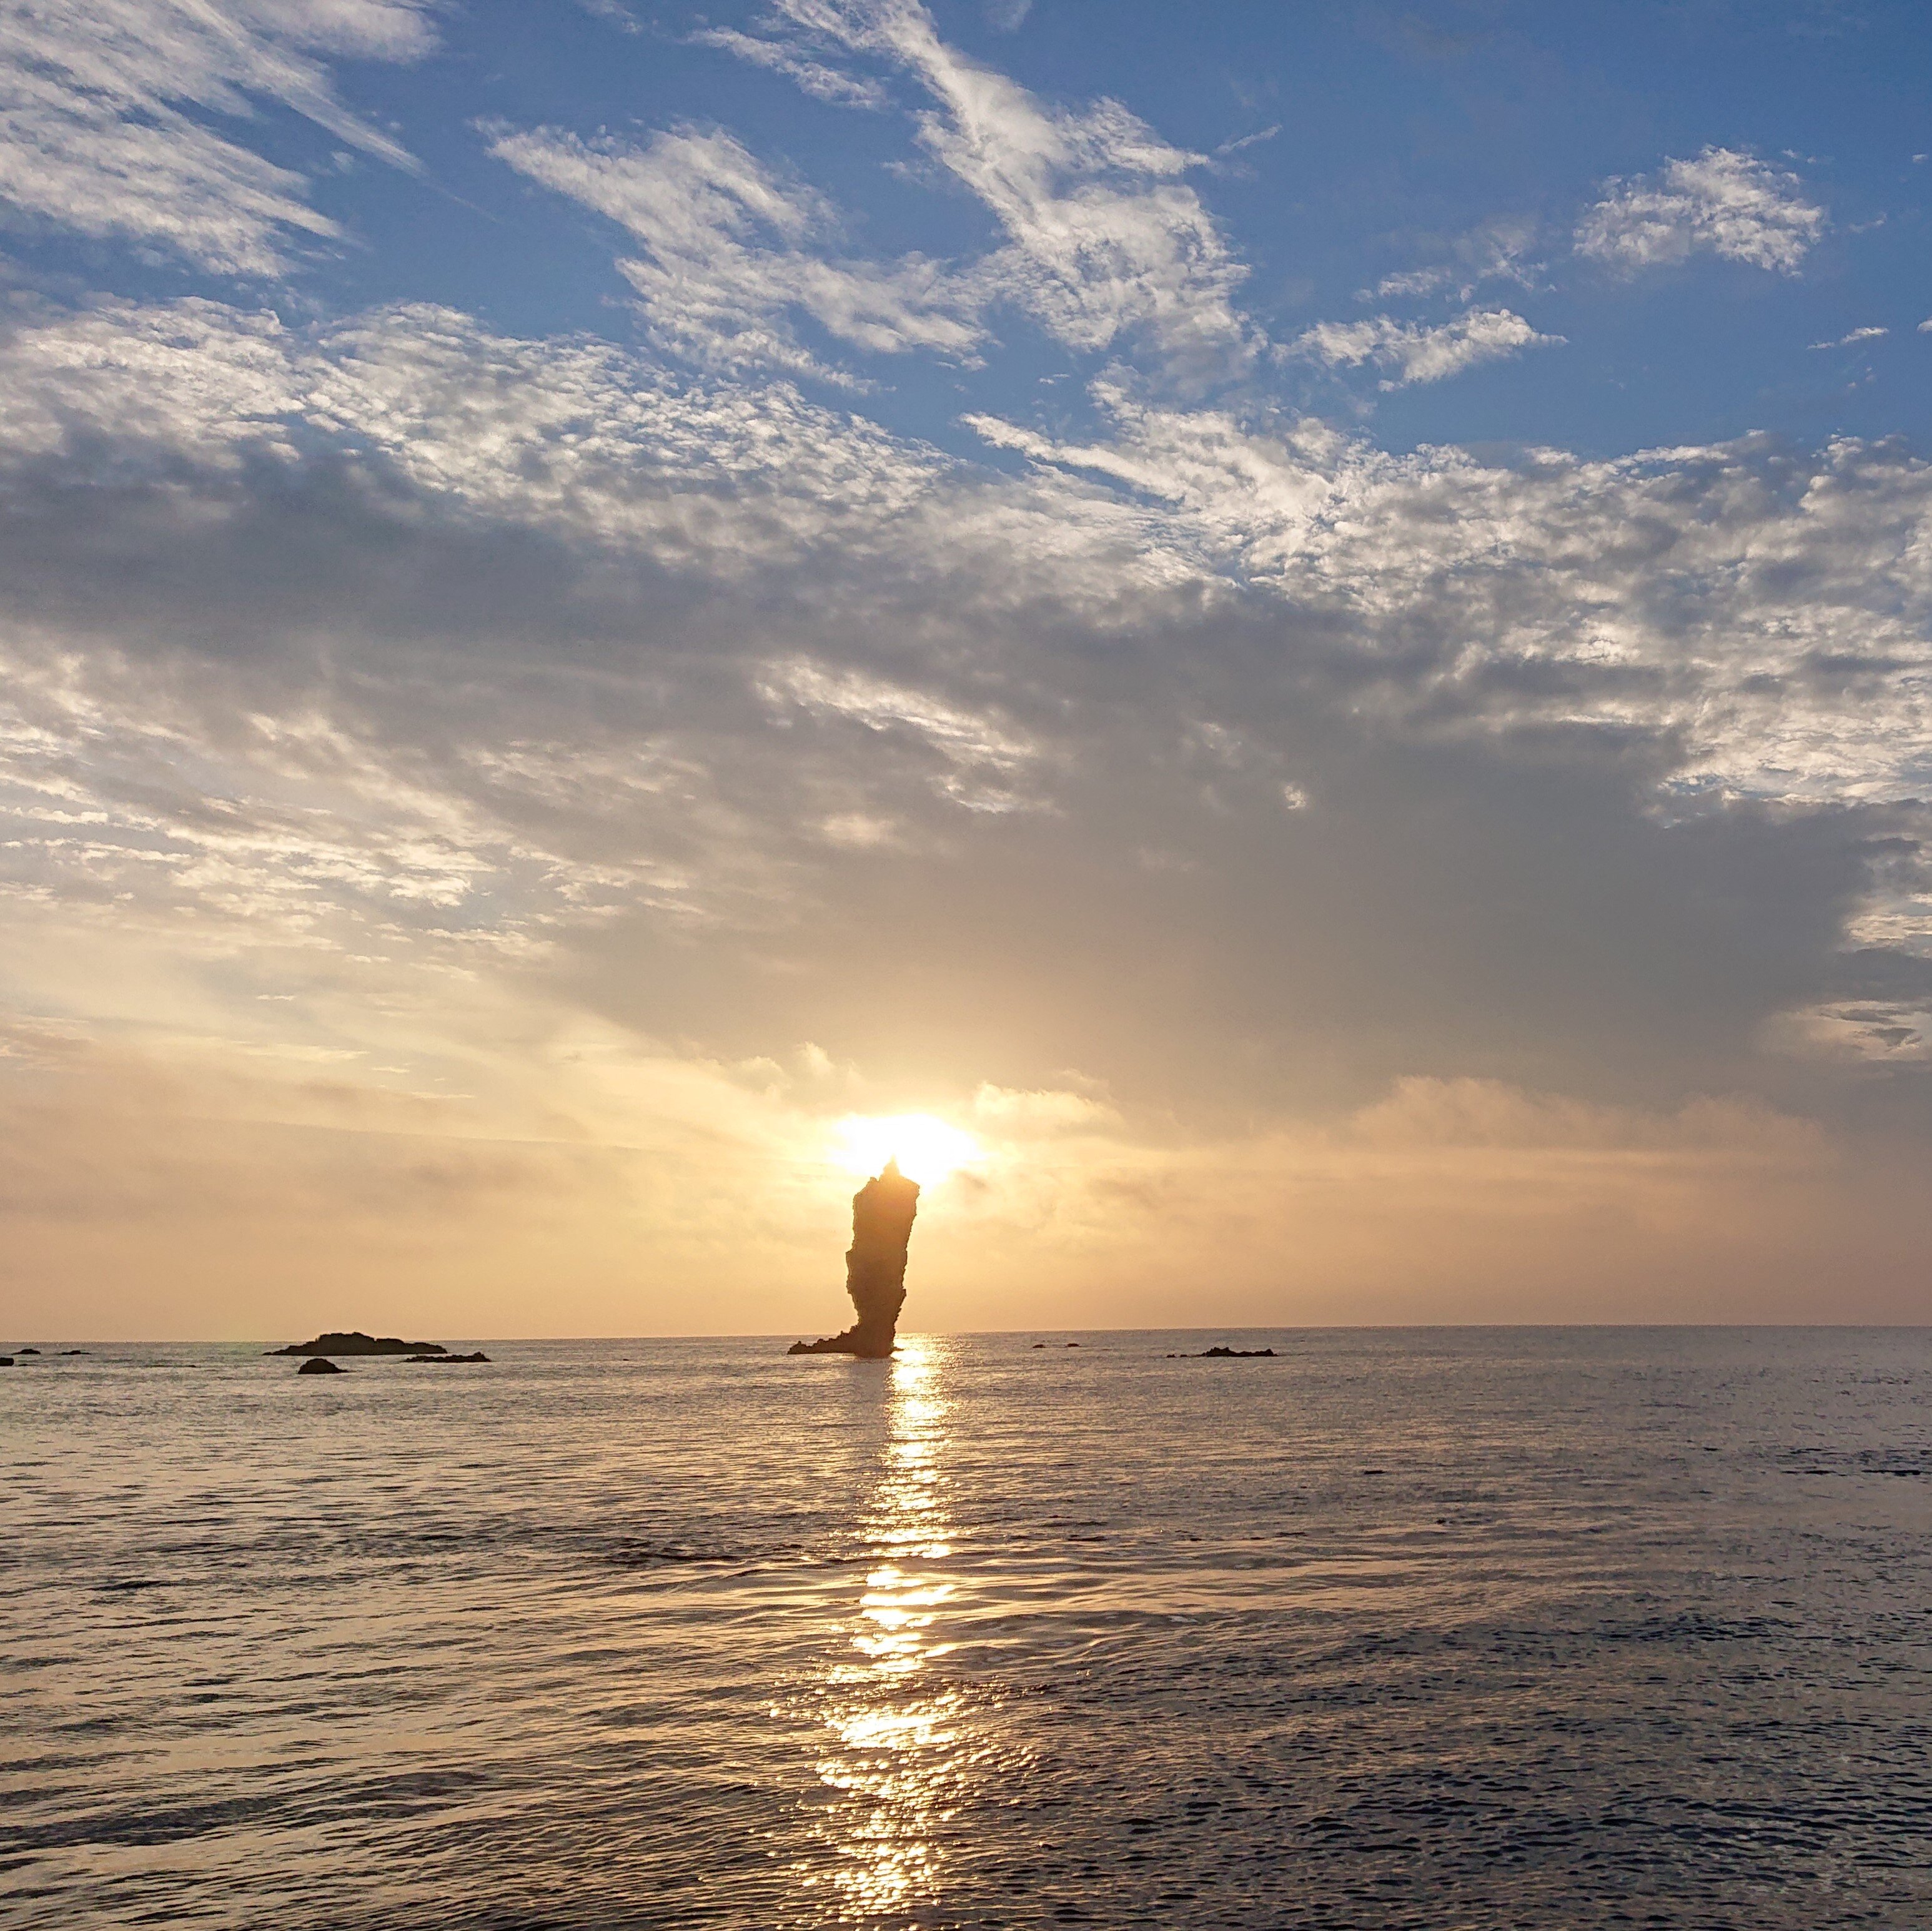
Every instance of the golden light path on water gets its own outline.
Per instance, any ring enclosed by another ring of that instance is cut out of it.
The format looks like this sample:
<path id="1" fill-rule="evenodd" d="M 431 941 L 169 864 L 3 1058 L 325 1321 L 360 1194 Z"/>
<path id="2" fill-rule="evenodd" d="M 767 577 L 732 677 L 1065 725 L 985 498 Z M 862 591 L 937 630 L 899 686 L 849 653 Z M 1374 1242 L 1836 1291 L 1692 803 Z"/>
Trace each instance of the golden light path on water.
<path id="1" fill-rule="evenodd" d="M 827 1820 L 836 1834 L 840 1922 L 879 1923 L 915 1910 L 932 1898 L 940 1876 L 940 1844 L 977 1753 L 965 1734 L 971 1716 L 958 1686 L 937 1679 L 932 1667 L 952 1647 L 940 1636 L 956 1585 L 938 1566 L 952 1553 L 944 1503 L 944 1459 L 951 1404 L 945 1393 L 944 1345 L 929 1337 L 903 1337 L 890 1363 L 889 1432 L 880 1473 L 863 1528 L 870 1558 L 850 1628 L 848 1654 L 832 1668 L 824 1714 L 831 1744 L 817 1767 L 823 1783 L 843 1793 Z"/>

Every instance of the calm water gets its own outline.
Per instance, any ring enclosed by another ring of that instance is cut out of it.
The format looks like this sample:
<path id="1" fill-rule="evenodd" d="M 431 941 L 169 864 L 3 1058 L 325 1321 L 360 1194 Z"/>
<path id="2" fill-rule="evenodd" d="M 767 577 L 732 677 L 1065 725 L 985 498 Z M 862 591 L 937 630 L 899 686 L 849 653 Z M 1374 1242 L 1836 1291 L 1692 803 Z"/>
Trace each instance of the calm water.
<path id="1" fill-rule="evenodd" d="M 1227 1334 L 914 1338 L 892 1364 L 784 1358 L 770 1342 L 490 1344 L 490 1366 L 436 1369 L 376 1360 L 326 1381 L 239 1348 L 130 1347 L 0 1369 L 7 1531 L 0 1551 L 0 1917 L 9 1927 L 1497 1927 L 1932 1926 L 1932 1334 L 1912 1331 L 1334 1331 L 1268 1335 L 1276 1360 L 1163 1360 Z"/>

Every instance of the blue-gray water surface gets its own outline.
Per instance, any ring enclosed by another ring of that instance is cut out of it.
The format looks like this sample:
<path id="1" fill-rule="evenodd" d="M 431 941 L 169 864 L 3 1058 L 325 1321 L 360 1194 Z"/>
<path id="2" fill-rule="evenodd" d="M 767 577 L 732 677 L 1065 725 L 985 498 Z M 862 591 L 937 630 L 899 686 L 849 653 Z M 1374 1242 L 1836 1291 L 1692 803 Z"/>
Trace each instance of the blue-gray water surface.
<path id="1" fill-rule="evenodd" d="M 0 1918 L 10 1927 L 1318 1927 L 1320 1931 L 1932 1927 L 1932 1342 L 1927 1331 L 1597 1329 L 907 1338 L 891 1363 L 788 1358 L 761 1340 L 490 1343 L 488 1366 L 356 1361 L 331 1379 L 237 1347 L 96 1347 L 0 1369 Z M 1274 1360 L 1169 1359 L 1220 1339 L 1279 1351 Z"/>

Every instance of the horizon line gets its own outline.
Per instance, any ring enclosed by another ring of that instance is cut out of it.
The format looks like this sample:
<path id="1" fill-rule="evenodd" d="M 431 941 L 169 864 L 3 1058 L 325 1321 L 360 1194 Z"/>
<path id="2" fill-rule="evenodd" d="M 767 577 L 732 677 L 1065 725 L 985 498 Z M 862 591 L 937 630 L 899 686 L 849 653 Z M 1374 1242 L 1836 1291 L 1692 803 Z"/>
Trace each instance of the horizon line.
<path id="1" fill-rule="evenodd" d="M 1932 1321 L 1905 1322 L 1798 1321 L 1471 1321 L 1386 1323 L 1210 1324 L 1186 1327 L 1108 1327 L 911 1330 L 901 1339 L 951 1339 L 1143 1334 L 1286 1333 L 1516 1332 L 1805 1332 L 1932 1333 Z M 794 1337 L 791 1330 L 740 1332 L 497 1336 L 459 1334 L 456 1341 L 502 1346 L 583 1342 L 784 1341 Z M 274 1347 L 274 1337 L 48 1336 L 0 1345 L 0 1354 L 44 1345 L 84 1345 L 105 1347 L 174 1346 Z M 324 1330 L 319 1332 L 352 1333 L 370 1330 Z"/>

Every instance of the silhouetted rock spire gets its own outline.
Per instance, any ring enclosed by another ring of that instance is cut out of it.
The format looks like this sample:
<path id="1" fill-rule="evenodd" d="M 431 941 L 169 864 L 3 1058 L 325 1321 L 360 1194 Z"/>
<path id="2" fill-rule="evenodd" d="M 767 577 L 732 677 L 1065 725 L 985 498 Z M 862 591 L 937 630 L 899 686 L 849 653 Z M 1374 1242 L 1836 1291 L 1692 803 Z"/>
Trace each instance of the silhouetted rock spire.
<path id="1" fill-rule="evenodd" d="M 894 1158 L 854 1195 L 854 1240 L 847 1257 L 847 1287 L 858 1317 L 853 1326 L 838 1335 L 809 1343 L 797 1342 L 788 1351 L 792 1354 L 846 1354 L 866 1358 L 884 1358 L 893 1352 L 896 1322 L 904 1300 L 904 1282 L 909 1241 L 920 1189 L 918 1183 L 902 1175 Z"/>

